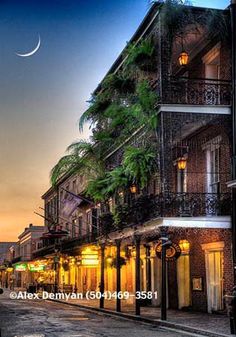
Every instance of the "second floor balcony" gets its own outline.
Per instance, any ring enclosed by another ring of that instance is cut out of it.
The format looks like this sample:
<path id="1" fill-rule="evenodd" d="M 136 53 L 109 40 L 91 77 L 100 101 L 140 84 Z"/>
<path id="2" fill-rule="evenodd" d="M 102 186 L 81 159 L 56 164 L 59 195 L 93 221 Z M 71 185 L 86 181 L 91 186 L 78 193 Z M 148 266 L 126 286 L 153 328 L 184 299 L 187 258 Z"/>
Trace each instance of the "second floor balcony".
<path id="1" fill-rule="evenodd" d="M 151 195 L 141 196 L 131 202 L 130 205 L 124 204 L 117 207 L 114 214 L 106 214 L 101 217 L 100 227 L 100 231 L 104 233 L 108 232 L 111 230 L 121 229 L 133 225 L 140 225 L 152 219 L 169 217 L 167 218 L 186 217 L 201 217 L 224 216 L 229 216 L 231 213 L 231 193 L 177 193 L 169 192 L 164 194 L 160 194 L 155 196 Z"/>

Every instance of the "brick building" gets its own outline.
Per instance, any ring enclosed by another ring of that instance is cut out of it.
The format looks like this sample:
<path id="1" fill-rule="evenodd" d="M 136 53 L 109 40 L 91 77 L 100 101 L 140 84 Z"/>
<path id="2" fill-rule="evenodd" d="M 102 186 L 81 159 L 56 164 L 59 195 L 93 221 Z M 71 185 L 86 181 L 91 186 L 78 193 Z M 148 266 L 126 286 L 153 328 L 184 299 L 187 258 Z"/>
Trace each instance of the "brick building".
<path id="1" fill-rule="evenodd" d="M 184 23 L 178 33 L 168 32 L 163 4 L 154 3 L 129 43 L 137 46 L 145 39 L 153 39 L 155 46 L 155 52 L 151 63 L 137 75 L 148 80 L 158 97 L 156 104 L 156 111 L 158 122 L 154 133 L 150 133 L 146 125 L 142 125 L 120 144 L 114 142 L 105 155 L 106 168 L 111 169 L 121 165 L 125 146 L 129 144 L 138 147 L 144 143 L 151 146 L 155 137 L 156 149 L 156 170 L 144 190 L 138 187 L 119 192 L 119 196 L 113 195 L 105 202 L 92 203 L 85 199 L 68 219 L 63 218 L 61 210 L 67 191 L 84 196 L 87 180 L 80 172 L 62 176 L 52 188 L 44 194 L 46 225 L 52 220 L 54 231 L 35 254 L 33 258 L 59 256 L 58 271 L 55 283 L 62 287 L 66 286 L 83 291 L 94 290 L 128 291 L 133 294 L 138 290 L 151 291 L 156 294 L 151 301 L 134 301 L 134 297 L 127 300 L 134 303 L 137 315 L 140 311 L 140 305 L 150 303 L 157 306 L 161 305 L 161 279 L 160 238 L 164 235 L 168 237 L 172 244 L 167 250 L 167 302 L 169 308 L 188 309 L 211 312 L 225 310 L 224 295 L 230 292 L 234 283 L 233 274 L 231 218 L 231 194 L 227 184 L 231 177 L 230 163 L 232 138 L 231 123 L 231 52 L 229 40 L 226 33 L 212 35 L 217 19 L 228 20 L 229 10 L 214 10 L 214 17 L 209 17 L 211 10 L 195 7 L 183 7 L 184 15 Z M 124 50 L 115 62 L 106 76 L 119 72 L 124 66 Z M 125 219 L 118 227 L 114 225 L 114 214 L 121 217 L 126 208 Z M 94 94 L 99 95 L 102 90 L 100 84 Z M 120 310 L 120 302 L 118 298 L 116 310 Z M 104 307 L 104 299 L 100 299 L 100 306 Z M 119 205 L 120 213 L 116 210 Z"/>

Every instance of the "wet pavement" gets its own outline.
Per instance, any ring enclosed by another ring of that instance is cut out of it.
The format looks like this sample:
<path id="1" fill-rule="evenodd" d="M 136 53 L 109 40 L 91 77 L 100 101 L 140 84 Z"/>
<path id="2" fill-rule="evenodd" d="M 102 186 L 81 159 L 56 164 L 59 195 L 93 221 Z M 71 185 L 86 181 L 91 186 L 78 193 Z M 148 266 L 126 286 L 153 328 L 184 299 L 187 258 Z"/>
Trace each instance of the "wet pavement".
<path id="1" fill-rule="evenodd" d="M 0 297 L 0 317 L 1 337 L 122 337 L 126 336 L 133 337 L 183 337 L 187 334 L 174 331 L 165 330 L 165 329 L 150 325 L 132 321 L 120 318 L 110 317 L 103 314 L 97 314 L 84 311 L 78 308 L 63 304 L 44 300 L 10 300 L 8 291 Z M 188 336 L 194 336 L 189 333 Z"/>

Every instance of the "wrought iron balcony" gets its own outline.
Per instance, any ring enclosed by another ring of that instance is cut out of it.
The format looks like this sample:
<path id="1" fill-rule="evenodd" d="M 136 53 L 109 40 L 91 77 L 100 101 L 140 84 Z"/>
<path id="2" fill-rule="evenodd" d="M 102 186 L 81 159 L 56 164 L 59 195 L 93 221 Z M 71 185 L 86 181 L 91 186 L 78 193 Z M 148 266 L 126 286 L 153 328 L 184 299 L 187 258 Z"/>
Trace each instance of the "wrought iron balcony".
<path id="1" fill-rule="evenodd" d="M 165 86 L 164 83 L 164 93 L 162 97 L 162 103 L 171 104 L 177 104 L 200 105 L 231 105 L 231 82 L 224 80 L 218 80 L 203 78 L 195 79 L 184 77 L 170 77 Z"/>
<path id="2" fill-rule="evenodd" d="M 210 216 L 226 216 L 231 214 L 231 193 L 225 193 L 216 194 L 210 193 L 177 193 L 169 192 L 164 194 L 160 194 L 156 196 L 141 196 L 132 201 L 130 205 L 124 204 L 117 207 L 115 216 L 106 214 L 106 216 L 100 223 L 101 232 L 107 232 L 133 225 L 142 224 L 147 221 L 155 218 L 168 217 L 187 217 Z"/>
<path id="3" fill-rule="evenodd" d="M 170 193 L 165 194 L 157 196 L 154 200 L 156 207 L 155 214 L 164 217 L 186 217 L 209 216 L 216 216 L 231 215 L 231 197 L 230 193 Z"/>

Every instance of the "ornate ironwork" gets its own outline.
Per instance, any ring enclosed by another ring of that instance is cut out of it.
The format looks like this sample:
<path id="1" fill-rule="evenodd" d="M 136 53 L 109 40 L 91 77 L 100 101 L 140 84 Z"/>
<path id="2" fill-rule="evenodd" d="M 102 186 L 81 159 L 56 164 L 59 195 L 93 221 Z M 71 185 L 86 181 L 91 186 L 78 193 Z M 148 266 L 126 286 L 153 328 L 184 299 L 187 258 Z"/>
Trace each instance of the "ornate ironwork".
<path id="1" fill-rule="evenodd" d="M 113 231 L 119 229 L 132 225 L 138 225 L 154 218 L 163 217 L 186 217 L 209 216 L 231 215 L 231 193 L 219 193 L 221 194 L 213 193 L 175 193 L 169 192 L 164 194 L 160 194 L 156 196 L 150 195 L 142 196 L 132 201 L 127 209 L 127 204 L 122 205 L 126 209 L 124 213 L 121 204 L 118 210 L 119 214 L 119 224 L 115 225 L 111 223 L 111 218 L 109 225 L 103 228 L 105 232 Z"/>
<path id="2" fill-rule="evenodd" d="M 168 193 L 163 196 L 156 196 L 157 213 L 161 216 L 170 216 L 174 217 L 185 216 L 193 217 L 200 216 L 208 216 L 231 215 L 231 195 L 228 193 L 172 193 Z"/>
<path id="3" fill-rule="evenodd" d="M 200 79 L 192 79 L 185 77 L 170 77 L 166 86 L 164 94 L 162 98 L 162 103 L 177 104 L 202 105 L 231 105 L 231 85 L 230 81 L 222 80 L 206 79 L 208 78 Z"/>

